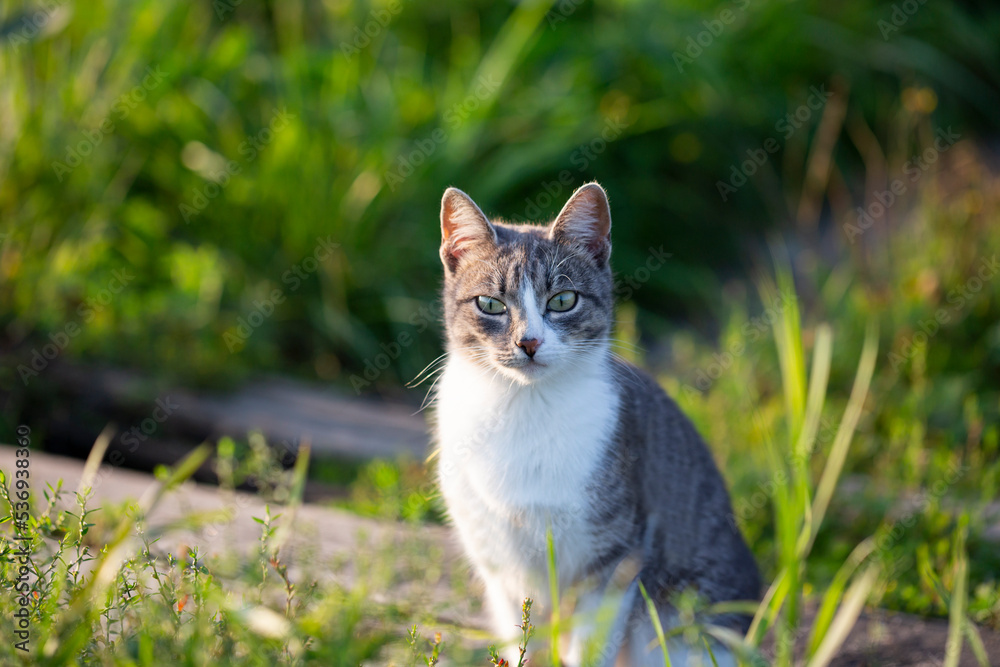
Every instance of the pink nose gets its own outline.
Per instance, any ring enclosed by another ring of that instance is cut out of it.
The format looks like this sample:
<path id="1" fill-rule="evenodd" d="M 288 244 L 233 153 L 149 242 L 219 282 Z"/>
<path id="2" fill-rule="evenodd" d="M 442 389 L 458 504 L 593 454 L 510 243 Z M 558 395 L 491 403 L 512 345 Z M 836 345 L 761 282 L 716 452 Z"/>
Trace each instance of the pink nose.
<path id="1" fill-rule="evenodd" d="M 533 358 L 537 350 L 540 346 L 542 342 L 540 340 L 532 338 L 533 339 L 525 339 L 518 342 L 517 346 L 524 350 L 529 358 Z"/>

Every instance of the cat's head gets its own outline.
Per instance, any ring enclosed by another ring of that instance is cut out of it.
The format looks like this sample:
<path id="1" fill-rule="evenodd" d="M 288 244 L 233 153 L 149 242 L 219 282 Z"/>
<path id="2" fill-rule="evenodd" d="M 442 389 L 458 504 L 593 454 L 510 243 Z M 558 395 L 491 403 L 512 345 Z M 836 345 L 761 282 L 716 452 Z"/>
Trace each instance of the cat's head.
<path id="1" fill-rule="evenodd" d="M 613 319 L 612 273 L 609 266 L 611 217 L 605 190 L 595 182 L 579 187 L 550 225 L 515 225 L 489 220 L 467 194 L 452 187 L 445 191 L 441 211 L 442 242 L 440 252 L 444 268 L 444 311 L 449 353 L 461 355 L 478 365 L 522 384 L 531 384 L 579 365 L 605 352 Z"/>

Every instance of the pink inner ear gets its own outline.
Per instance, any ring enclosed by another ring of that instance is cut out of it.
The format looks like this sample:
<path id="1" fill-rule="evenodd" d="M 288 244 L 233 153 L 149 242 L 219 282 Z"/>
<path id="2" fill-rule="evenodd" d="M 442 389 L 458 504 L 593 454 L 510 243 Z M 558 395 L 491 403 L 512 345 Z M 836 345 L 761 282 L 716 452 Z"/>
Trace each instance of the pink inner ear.
<path id="1" fill-rule="evenodd" d="M 606 196 L 603 190 L 596 183 L 583 186 L 575 192 L 558 216 L 550 232 L 553 238 L 560 238 L 573 241 L 581 246 L 599 261 L 605 261 L 610 251 L 610 229 L 611 223 Z"/>
<path id="2" fill-rule="evenodd" d="M 452 234 L 446 242 L 448 245 L 448 254 L 456 259 L 466 252 L 467 248 L 462 246 L 472 238 L 456 232 Z"/>
<path id="3" fill-rule="evenodd" d="M 608 244 L 606 237 L 593 237 L 586 245 L 588 250 L 596 254 L 604 250 Z"/>
<path id="4" fill-rule="evenodd" d="M 595 250 L 601 248 L 607 240 L 610 229 L 610 225 L 601 203 L 592 201 L 588 198 L 582 201 L 574 202 L 565 213 L 563 225 L 564 232 L 585 242 L 587 247 Z"/>
<path id="5" fill-rule="evenodd" d="M 449 257 L 457 258 L 469 250 L 472 244 L 489 239 L 493 232 L 488 221 L 472 200 L 460 191 L 450 188 L 446 192 L 442 202 L 442 244 L 444 251 Z"/>

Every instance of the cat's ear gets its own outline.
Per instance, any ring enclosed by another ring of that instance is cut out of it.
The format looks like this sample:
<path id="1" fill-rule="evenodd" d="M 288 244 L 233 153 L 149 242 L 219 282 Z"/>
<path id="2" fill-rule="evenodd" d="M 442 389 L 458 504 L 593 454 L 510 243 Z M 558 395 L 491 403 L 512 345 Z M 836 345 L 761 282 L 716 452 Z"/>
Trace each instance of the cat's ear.
<path id="1" fill-rule="evenodd" d="M 587 251 L 602 265 L 609 259 L 611 248 L 610 235 L 611 219 L 609 206 L 605 190 L 598 184 L 594 182 L 582 186 L 576 190 L 564 206 L 549 229 L 549 235 L 554 240 L 572 245 L 578 245 Z"/>
<path id="2" fill-rule="evenodd" d="M 442 261 L 449 270 L 454 271 L 459 257 L 477 245 L 484 244 L 496 245 L 497 241 L 496 231 L 485 215 L 470 197 L 460 190 L 450 187 L 444 193 L 441 206 L 441 218 L 442 240 L 440 251 Z"/>

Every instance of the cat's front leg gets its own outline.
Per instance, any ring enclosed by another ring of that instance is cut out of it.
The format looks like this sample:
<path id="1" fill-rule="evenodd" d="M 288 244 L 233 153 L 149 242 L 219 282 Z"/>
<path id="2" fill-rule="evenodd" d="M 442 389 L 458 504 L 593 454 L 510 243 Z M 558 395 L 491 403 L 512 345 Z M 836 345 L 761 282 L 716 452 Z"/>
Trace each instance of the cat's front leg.
<path id="1" fill-rule="evenodd" d="M 513 665 L 517 665 L 519 658 L 518 640 L 521 635 L 521 605 L 519 601 L 508 593 L 504 580 L 500 575 L 483 573 L 486 600 L 491 616 L 493 631 L 498 641 L 502 643 L 500 655 Z"/>
<path id="2" fill-rule="evenodd" d="M 583 664 L 587 649 L 595 637 L 600 634 L 598 623 L 598 615 L 605 598 L 604 594 L 607 586 L 608 578 L 606 577 L 592 589 L 582 594 L 577 602 L 573 618 L 573 626 L 568 649 L 565 654 L 563 662 L 566 667 L 578 667 Z"/>

